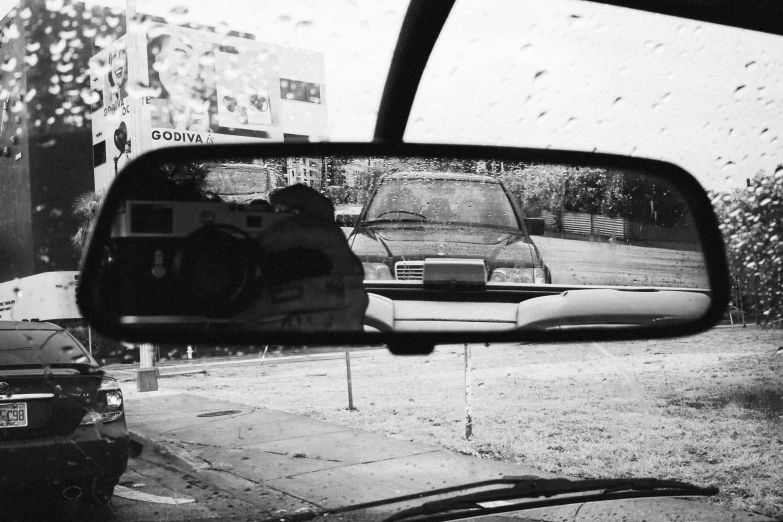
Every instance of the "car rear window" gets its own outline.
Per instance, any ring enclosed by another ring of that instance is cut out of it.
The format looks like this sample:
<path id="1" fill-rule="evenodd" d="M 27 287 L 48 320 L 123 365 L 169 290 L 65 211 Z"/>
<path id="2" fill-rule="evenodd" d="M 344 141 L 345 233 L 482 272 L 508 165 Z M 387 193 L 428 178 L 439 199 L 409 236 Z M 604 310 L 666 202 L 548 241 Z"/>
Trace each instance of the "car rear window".
<path id="1" fill-rule="evenodd" d="M 81 345 L 65 331 L 59 330 L 0 330 L 0 366 L 6 367 L 10 366 L 66 364 L 83 364 L 96 365 Z"/>
<path id="2" fill-rule="evenodd" d="M 388 179 L 382 183 L 370 206 L 367 216 L 368 221 L 379 219 L 400 220 L 418 219 L 494 226 L 518 228 L 513 209 L 509 200 L 500 184 L 483 181 L 453 179 Z"/>

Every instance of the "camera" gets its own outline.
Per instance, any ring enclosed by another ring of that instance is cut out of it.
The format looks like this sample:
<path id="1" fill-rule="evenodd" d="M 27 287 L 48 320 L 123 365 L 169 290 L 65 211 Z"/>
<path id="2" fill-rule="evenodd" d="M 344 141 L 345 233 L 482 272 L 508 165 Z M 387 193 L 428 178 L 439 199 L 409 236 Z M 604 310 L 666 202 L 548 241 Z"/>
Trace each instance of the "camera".
<path id="1" fill-rule="evenodd" d="M 110 247 L 106 253 L 104 267 L 107 284 L 113 287 L 117 299 L 105 304 L 127 321 L 143 321 L 150 316 L 196 316 L 229 319 L 239 310 L 246 308 L 262 292 L 266 258 L 259 246 L 259 241 L 270 228 L 295 215 L 287 212 L 273 212 L 268 205 L 211 202 L 158 201 L 128 200 L 116 213 L 112 226 Z"/>

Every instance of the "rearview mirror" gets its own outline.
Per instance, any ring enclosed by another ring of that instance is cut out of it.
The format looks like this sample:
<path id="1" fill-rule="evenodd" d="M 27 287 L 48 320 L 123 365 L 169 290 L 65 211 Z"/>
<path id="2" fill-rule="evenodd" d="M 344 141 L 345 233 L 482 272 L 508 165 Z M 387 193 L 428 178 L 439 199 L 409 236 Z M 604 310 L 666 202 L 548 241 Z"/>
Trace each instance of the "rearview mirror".
<path id="1" fill-rule="evenodd" d="M 162 149 L 135 160 L 116 179 L 104 201 L 83 262 L 77 299 L 83 315 L 104 333 L 128 340 L 189 343 L 218 342 L 281 344 L 386 343 L 399 353 L 427 352 L 433 344 L 453 342 L 630 338 L 695 333 L 717 322 L 727 302 L 725 259 L 714 215 L 705 192 L 689 174 L 675 166 L 656 161 L 586 153 L 500 148 L 386 144 L 277 144 Z"/>

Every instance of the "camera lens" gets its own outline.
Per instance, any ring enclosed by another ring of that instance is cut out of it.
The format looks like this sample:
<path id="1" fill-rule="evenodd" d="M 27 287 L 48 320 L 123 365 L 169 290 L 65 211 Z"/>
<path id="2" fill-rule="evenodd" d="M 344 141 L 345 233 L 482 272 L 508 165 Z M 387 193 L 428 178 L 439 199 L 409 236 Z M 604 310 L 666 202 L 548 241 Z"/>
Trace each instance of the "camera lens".
<path id="1" fill-rule="evenodd" d="M 191 293 L 199 302 L 204 313 L 208 315 L 225 315 L 231 313 L 233 304 L 244 294 L 253 278 L 256 263 L 252 243 L 246 233 L 234 227 L 225 225 L 210 225 L 201 228 L 186 237 L 174 261 L 174 269 L 181 285 Z"/>

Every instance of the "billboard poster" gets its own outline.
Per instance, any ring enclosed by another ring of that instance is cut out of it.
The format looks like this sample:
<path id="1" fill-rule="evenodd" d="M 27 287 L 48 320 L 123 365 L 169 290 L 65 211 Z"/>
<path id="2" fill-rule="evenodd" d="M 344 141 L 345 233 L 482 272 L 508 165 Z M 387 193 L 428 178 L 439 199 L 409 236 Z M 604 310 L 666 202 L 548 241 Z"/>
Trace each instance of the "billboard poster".
<path id="1" fill-rule="evenodd" d="M 269 86 L 279 82 L 278 52 L 274 46 L 252 40 L 209 32 L 160 24 L 151 26 L 142 40 L 147 67 L 146 72 L 150 95 L 143 106 L 143 119 L 146 139 L 151 140 L 151 146 L 221 143 L 254 140 L 282 140 L 283 136 L 280 123 L 280 92 Z"/>
<path id="2" fill-rule="evenodd" d="M 132 113 L 128 87 L 130 74 L 128 66 L 128 53 L 126 37 L 121 37 L 105 49 L 90 59 L 92 115 L 93 154 L 96 185 L 100 177 L 101 187 L 114 177 L 131 158 L 130 130 L 132 125 L 131 118 Z"/>
<path id="3" fill-rule="evenodd" d="M 106 187 L 127 162 L 140 154 L 162 147 L 173 146 L 303 139 L 314 136 L 324 139 L 328 131 L 324 57 L 321 53 L 275 45 L 237 36 L 159 23 L 145 25 L 144 31 L 120 38 L 91 58 L 90 64 L 93 99 L 92 123 L 96 191 Z"/>

